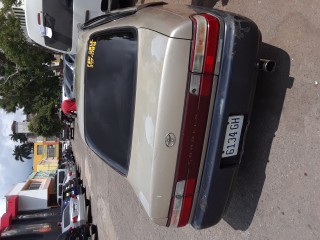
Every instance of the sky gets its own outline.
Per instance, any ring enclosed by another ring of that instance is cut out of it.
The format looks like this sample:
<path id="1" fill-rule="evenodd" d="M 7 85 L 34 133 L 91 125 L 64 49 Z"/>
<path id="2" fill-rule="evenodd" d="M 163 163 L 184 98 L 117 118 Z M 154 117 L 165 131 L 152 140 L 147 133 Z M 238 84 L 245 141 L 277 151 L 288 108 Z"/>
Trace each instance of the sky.
<path id="1" fill-rule="evenodd" d="M 31 173 L 32 171 L 32 159 L 28 160 L 24 160 L 26 162 L 16 161 L 12 155 L 14 146 L 20 144 L 11 140 L 9 135 L 12 134 L 11 127 L 13 121 L 22 121 L 26 118 L 20 110 L 15 113 L 6 114 L 1 108 L 0 111 L 0 217 L 2 216 L 5 202 L 2 198 L 12 189 L 15 184 L 20 182 L 24 182 Z"/>

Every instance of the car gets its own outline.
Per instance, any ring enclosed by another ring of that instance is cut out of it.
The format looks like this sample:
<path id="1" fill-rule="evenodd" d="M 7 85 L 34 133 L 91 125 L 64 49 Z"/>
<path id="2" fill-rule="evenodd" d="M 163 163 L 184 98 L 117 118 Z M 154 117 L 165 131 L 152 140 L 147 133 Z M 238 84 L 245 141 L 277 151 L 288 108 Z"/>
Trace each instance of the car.
<path id="1" fill-rule="evenodd" d="M 74 139 L 74 128 L 71 126 L 67 124 L 63 124 L 63 127 L 60 133 L 60 140 L 62 141 L 66 141 Z"/>
<path id="2" fill-rule="evenodd" d="M 74 75 L 74 71 L 76 55 L 68 54 L 63 54 L 63 90 L 64 97 L 65 95 L 67 99 L 73 99 L 75 98 L 74 89 L 74 80 L 75 82 Z"/>
<path id="3" fill-rule="evenodd" d="M 85 192 L 85 190 L 83 186 L 82 185 L 83 181 L 79 178 L 78 177 L 68 181 L 63 187 L 63 193 L 74 192 L 76 194 Z"/>
<path id="4" fill-rule="evenodd" d="M 71 144 L 70 140 L 66 140 L 68 141 L 63 141 L 62 144 L 62 154 L 67 150 L 70 148 L 71 148 Z"/>
<path id="5" fill-rule="evenodd" d="M 173 5 L 162 3 L 154 3 L 106 15 L 88 22 L 82 26 L 79 35 L 76 69 L 76 95 L 80 135 L 89 147 L 112 168 L 126 177 L 151 220 L 157 224 L 170 227 L 181 227 L 190 223 L 196 230 L 213 226 L 221 220 L 231 196 L 231 191 L 242 158 L 246 133 L 248 130 L 259 68 L 262 37 L 259 29 L 253 21 L 237 14 L 194 6 Z"/>
<path id="6" fill-rule="evenodd" d="M 25 6 L 26 26 L 28 35 L 33 41 L 42 46 L 53 51 L 69 54 L 76 54 L 77 48 L 78 24 L 84 23 L 91 18 L 98 16 L 104 13 L 101 9 L 101 0 L 94 0 L 90 1 L 82 0 L 77 1 L 67 0 L 58 0 L 54 1 L 46 0 L 25 0 Z"/>
<path id="7" fill-rule="evenodd" d="M 70 197 L 71 198 L 77 195 L 85 193 L 85 190 L 81 184 L 82 182 L 80 179 L 76 178 L 72 180 L 71 180 L 63 186 L 62 202 L 61 207 L 61 212 L 63 212 L 63 211 L 70 201 Z"/>
<path id="8" fill-rule="evenodd" d="M 88 220 L 88 207 L 86 204 L 86 200 L 85 193 L 82 194 L 74 195 L 70 198 L 69 203 L 65 207 L 62 214 L 62 220 L 61 224 L 62 232 L 68 231 L 71 227 L 73 229 L 81 226 L 82 225 L 86 224 Z"/>
<path id="9" fill-rule="evenodd" d="M 75 179 L 73 178 L 77 178 L 76 166 L 75 163 L 71 162 L 67 162 L 66 164 L 62 164 L 57 170 L 56 176 L 57 190 L 57 201 L 58 205 L 61 205 L 61 203 L 63 195 L 63 189 L 64 185 L 68 183 L 69 181 Z"/>
<path id="10" fill-rule="evenodd" d="M 79 240 L 77 239 L 85 240 L 89 240 L 93 239 L 92 236 L 94 233 L 94 229 L 96 226 L 89 224 L 84 224 L 74 229 L 70 229 L 60 234 L 56 240 Z"/>

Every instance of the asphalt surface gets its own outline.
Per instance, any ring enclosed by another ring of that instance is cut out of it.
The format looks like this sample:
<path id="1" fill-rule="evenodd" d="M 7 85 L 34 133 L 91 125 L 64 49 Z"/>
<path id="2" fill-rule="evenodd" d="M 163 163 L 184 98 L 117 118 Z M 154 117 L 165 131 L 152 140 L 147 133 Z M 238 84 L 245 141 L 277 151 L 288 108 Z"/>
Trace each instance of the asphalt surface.
<path id="1" fill-rule="evenodd" d="M 277 60 L 277 70 L 271 74 L 260 73 L 254 105 L 251 127 L 248 134 L 244 157 L 240 169 L 232 200 L 223 220 L 215 226 L 201 231 L 195 230 L 190 226 L 178 229 L 169 229 L 155 225 L 148 218 L 131 188 L 124 178 L 110 168 L 85 146 L 76 130 L 73 146 L 77 160 L 80 166 L 92 207 L 93 222 L 97 224 L 99 239 L 211 239 L 306 239 L 320 239 L 320 116 L 320 49 L 320 0 L 289 1 L 269 0 L 242 0 L 200 1 L 194 3 L 238 13 L 254 20 L 261 30 L 264 44 L 262 51 L 263 57 Z M 190 5 L 191 1 L 177 0 L 171 2 Z"/>

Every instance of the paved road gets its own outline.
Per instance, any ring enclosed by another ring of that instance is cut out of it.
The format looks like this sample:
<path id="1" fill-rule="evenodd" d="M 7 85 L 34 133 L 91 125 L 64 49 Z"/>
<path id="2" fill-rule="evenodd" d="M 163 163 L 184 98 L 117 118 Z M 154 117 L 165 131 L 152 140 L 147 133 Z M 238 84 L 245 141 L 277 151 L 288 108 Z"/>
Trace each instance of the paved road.
<path id="1" fill-rule="evenodd" d="M 76 156 L 81 167 L 92 203 L 93 220 L 98 226 L 99 239 L 207 239 L 307 239 L 320 239 L 320 117 L 320 84 L 320 69 L 319 65 L 320 61 L 320 0 L 293 0 L 289 1 L 269 0 L 240 0 L 202 1 L 198 0 L 194 3 L 236 12 L 249 17 L 257 23 L 263 35 L 263 56 L 277 60 L 277 70 L 272 74 L 260 74 L 255 101 L 251 128 L 249 132 L 244 156 L 232 201 L 224 219 L 216 226 L 202 231 L 198 231 L 189 226 L 181 229 L 168 229 L 154 225 L 148 218 L 126 180 L 112 170 L 84 146 L 77 132 L 73 144 Z M 170 2 L 190 4 L 190 0 L 179 0 Z"/>

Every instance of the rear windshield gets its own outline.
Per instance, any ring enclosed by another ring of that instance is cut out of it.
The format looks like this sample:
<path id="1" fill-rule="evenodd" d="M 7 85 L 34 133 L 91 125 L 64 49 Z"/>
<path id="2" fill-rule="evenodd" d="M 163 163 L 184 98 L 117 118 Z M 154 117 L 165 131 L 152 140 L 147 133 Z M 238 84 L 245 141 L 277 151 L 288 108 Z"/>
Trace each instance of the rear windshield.
<path id="1" fill-rule="evenodd" d="M 137 54 L 137 37 L 136 30 L 131 28 L 111 30 L 92 35 L 88 43 L 85 80 L 84 128 L 87 144 L 106 162 L 112 167 L 123 174 L 127 174 L 129 165 L 133 119 L 136 78 Z"/>
<path id="2" fill-rule="evenodd" d="M 63 214 L 63 220 L 62 218 L 63 224 L 63 228 L 65 228 L 69 226 L 70 224 L 70 202 L 65 208 Z"/>
<path id="3" fill-rule="evenodd" d="M 44 38 L 46 45 L 53 48 L 64 51 L 69 51 L 72 47 L 72 37 L 73 15 L 73 0 L 42 0 L 43 10 L 44 26 L 52 28 L 52 37 L 50 38 L 46 36 Z"/>
<path id="4" fill-rule="evenodd" d="M 58 175 L 59 179 L 59 183 L 63 183 L 65 177 L 65 173 L 66 172 L 63 171 L 59 172 L 59 177 Z"/>

